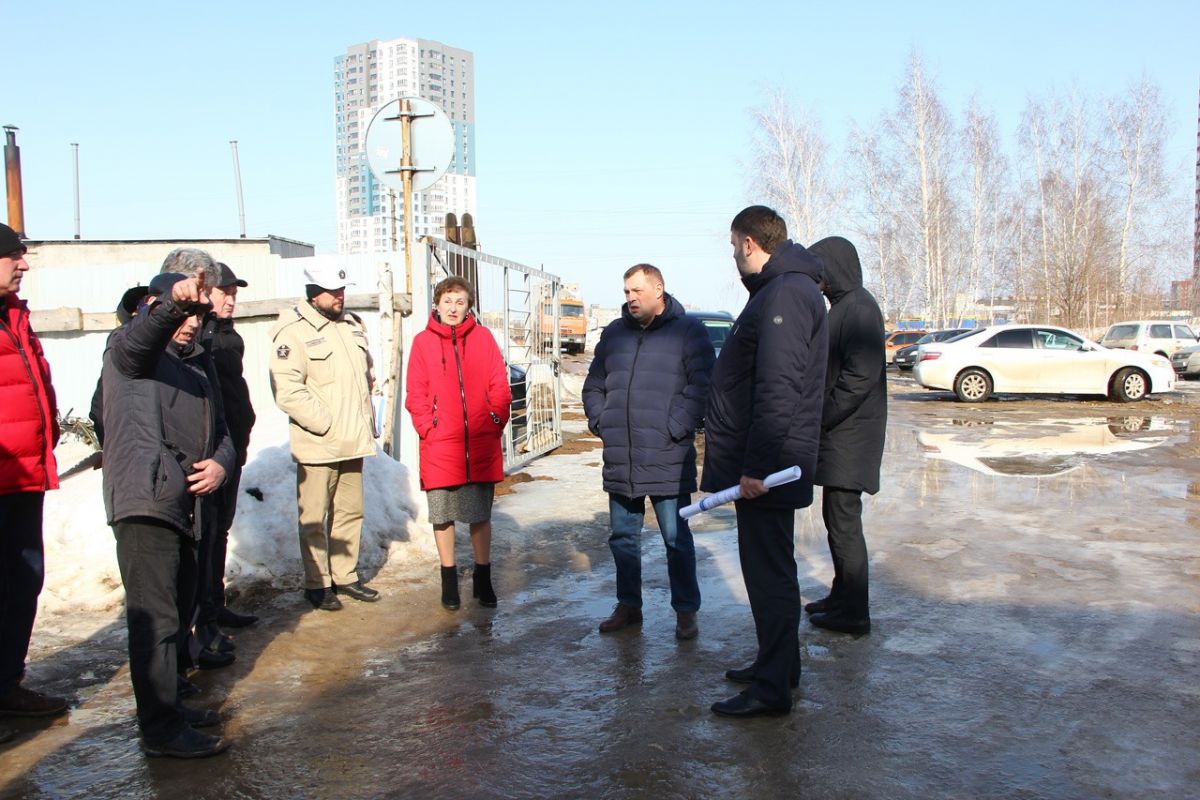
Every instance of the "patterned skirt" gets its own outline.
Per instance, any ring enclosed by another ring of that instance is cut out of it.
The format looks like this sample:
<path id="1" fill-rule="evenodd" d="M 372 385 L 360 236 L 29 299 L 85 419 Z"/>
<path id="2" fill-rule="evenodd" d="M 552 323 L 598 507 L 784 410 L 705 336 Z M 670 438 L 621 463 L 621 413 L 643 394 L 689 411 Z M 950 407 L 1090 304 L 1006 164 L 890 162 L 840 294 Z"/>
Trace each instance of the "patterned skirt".
<path id="1" fill-rule="evenodd" d="M 433 489 L 427 492 L 429 518 L 433 526 L 442 526 L 449 522 L 478 523 L 490 520 L 495 488 L 494 483 L 469 483 L 453 487 Z"/>

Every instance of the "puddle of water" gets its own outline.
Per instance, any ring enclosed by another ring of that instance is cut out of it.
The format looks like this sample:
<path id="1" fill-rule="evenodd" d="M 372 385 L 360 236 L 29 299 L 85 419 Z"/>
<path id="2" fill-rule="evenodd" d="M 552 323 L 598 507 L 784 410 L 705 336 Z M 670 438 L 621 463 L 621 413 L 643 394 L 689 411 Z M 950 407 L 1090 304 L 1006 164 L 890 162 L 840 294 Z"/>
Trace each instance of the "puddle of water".
<path id="1" fill-rule="evenodd" d="M 927 458 L 951 462 L 986 475 L 1037 477 L 1053 476 L 1070 472 L 1089 460 L 1152 448 L 1168 442 L 1176 432 L 1173 424 L 1158 418 L 1146 416 L 1107 417 L 1070 420 L 1043 420 L 1029 422 L 959 419 L 949 420 L 949 427 L 922 431 L 917 434 L 918 447 Z"/>

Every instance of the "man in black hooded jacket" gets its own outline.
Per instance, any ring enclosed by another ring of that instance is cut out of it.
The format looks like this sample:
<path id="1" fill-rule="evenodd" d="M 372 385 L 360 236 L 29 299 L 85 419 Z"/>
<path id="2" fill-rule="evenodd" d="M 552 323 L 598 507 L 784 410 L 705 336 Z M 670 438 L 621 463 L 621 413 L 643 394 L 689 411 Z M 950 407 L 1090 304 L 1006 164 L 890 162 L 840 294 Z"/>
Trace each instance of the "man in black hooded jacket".
<path id="1" fill-rule="evenodd" d="M 872 294 L 863 286 L 860 260 L 852 243 L 842 237 L 829 237 L 813 245 L 810 252 L 820 258 L 824 267 L 823 293 L 829 298 L 829 352 L 816 483 L 823 486 L 822 511 L 835 572 L 829 596 L 804 606 L 814 626 L 845 633 L 864 634 L 870 631 L 867 552 L 862 525 L 862 491 L 873 494 L 880 489 L 879 473 L 885 438 L 887 406 L 884 318 Z"/>
<path id="2" fill-rule="evenodd" d="M 800 598 L 794 553 L 794 510 L 811 505 L 819 439 L 828 343 L 825 303 L 818 288 L 822 266 L 805 248 L 788 240 L 785 222 L 772 209 L 754 205 L 737 214 L 730 229 L 735 261 L 750 296 L 725 342 L 713 371 L 706 426 L 706 451 L 701 489 L 712 492 L 738 484 L 743 498 L 735 502 L 740 562 L 755 624 L 759 652 L 751 666 L 726 672 L 727 680 L 751 685 L 744 692 L 712 706 L 714 713 L 734 717 L 787 714 L 793 705 L 790 688 L 798 685 L 800 672 L 799 642 Z M 799 465 L 801 479 L 767 490 L 762 481 L 768 474 Z"/>

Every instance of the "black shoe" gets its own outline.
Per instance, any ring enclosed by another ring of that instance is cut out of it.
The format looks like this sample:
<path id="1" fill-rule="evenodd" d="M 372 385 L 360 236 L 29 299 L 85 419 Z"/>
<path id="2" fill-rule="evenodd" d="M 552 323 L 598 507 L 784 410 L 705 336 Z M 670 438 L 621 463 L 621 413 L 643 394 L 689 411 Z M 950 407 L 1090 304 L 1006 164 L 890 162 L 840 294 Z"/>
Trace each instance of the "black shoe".
<path id="1" fill-rule="evenodd" d="M 180 710 L 183 712 L 185 720 L 190 727 L 197 728 L 213 727 L 220 724 L 221 718 L 218 712 L 208 709 L 202 709 L 180 706 Z"/>
<path id="2" fill-rule="evenodd" d="M 750 684 L 754 683 L 756 676 L 753 666 L 740 669 L 733 669 L 725 671 L 725 678 L 732 682 L 742 684 Z M 792 689 L 799 688 L 799 676 L 790 679 L 789 684 Z"/>
<path id="3" fill-rule="evenodd" d="M 305 590 L 304 595 L 314 609 L 330 611 L 342 609 L 342 605 L 336 594 L 332 588 L 326 588 L 322 589 L 311 589 Z"/>
<path id="4" fill-rule="evenodd" d="M 783 716 L 791 712 L 791 706 L 774 706 L 768 705 L 750 696 L 749 691 L 744 691 L 727 700 L 716 702 L 711 706 L 711 710 L 718 715 L 736 718 L 748 718 L 760 716 Z"/>
<path id="5" fill-rule="evenodd" d="M 499 604 L 491 582 L 491 564 L 480 564 L 476 563 L 472 574 L 473 592 L 473 597 L 477 598 L 481 606 L 489 608 L 496 608 Z"/>
<path id="6" fill-rule="evenodd" d="M 752 684 L 755 679 L 755 672 L 753 666 L 740 669 L 730 669 L 725 672 L 725 678 L 732 682 L 742 684 Z"/>
<path id="7" fill-rule="evenodd" d="M 235 654 L 228 652 L 221 652 L 208 648 L 202 648 L 197 658 L 197 666 L 203 670 L 223 668 L 233 664 L 235 660 Z"/>
<path id="8" fill-rule="evenodd" d="M 804 605 L 804 611 L 809 614 L 824 613 L 836 609 L 838 605 L 835 599 L 830 595 L 818 600 L 810 602 Z"/>
<path id="9" fill-rule="evenodd" d="M 871 625 L 869 617 L 856 618 L 839 611 L 822 612 L 810 615 L 810 623 L 816 627 L 843 633 L 862 635 L 870 632 Z"/>
<path id="10" fill-rule="evenodd" d="M 235 651 L 235 645 L 231 637 L 221 631 L 216 623 L 208 623 L 197 628 L 196 635 L 203 647 L 222 653 L 229 653 Z"/>
<path id="11" fill-rule="evenodd" d="M 165 743 L 157 745 L 153 745 L 144 742 L 142 746 L 145 754 L 150 757 L 201 758 L 212 756 L 220 753 L 227 749 L 229 744 L 218 737 L 205 734 L 195 730 L 190 726 L 186 726 L 176 737 Z"/>
<path id="12" fill-rule="evenodd" d="M 253 614 L 244 614 L 233 611 L 231 609 L 223 607 L 218 612 L 217 622 L 221 626 L 235 628 L 239 628 L 246 627 L 253 624 L 258 621 L 259 617 Z"/>
<path id="13" fill-rule="evenodd" d="M 183 699 L 198 695 L 201 691 L 200 687 L 186 679 L 183 675 L 177 675 L 177 699 Z"/>
<path id="14" fill-rule="evenodd" d="M 442 595 L 441 602 L 444 608 L 451 610 L 456 610 L 460 608 L 461 604 L 459 593 L 457 569 L 455 566 L 447 567 L 442 565 L 441 570 Z"/>
<path id="15" fill-rule="evenodd" d="M 380 593 L 359 581 L 354 582 L 354 583 L 342 586 L 336 586 L 335 590 L 338 594 L 342 594 L 363 602 L 374 602 L 380 599 Z"/>
<path id="16" fill-rule="evenodd" d="M 31 717 L 47 717 L 56 716 L 66 712 L 68 708 L 68 702 L 66 698 L 48 695 L 17 685 L 0 697 L 0 715 Z"/>

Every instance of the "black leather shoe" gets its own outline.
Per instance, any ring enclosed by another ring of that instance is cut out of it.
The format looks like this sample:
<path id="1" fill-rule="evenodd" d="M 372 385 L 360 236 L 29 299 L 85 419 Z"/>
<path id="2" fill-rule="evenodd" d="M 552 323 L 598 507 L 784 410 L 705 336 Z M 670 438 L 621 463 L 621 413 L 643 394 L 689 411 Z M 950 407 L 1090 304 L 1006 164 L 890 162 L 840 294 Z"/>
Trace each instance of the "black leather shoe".
<path id="1" fill-rule="evenodd" d="M 740 669 L 733 669 L 725 671 L 725 678 L 732 682 L 742 684 L 752 684 L 755 680 L 756 675 L 753 666 Z M 789 684 L 792 689 L 798 688 L 799 684 L 799 677 L 790 679 Z"/>
<path id="2" fill-rule="evenodd" d="M 186 723 L 194 728 L 199 728 L 212 727 L 220 724 L 221 720 L 219 713 L 213 710 L 193 708 L 184 706 L 180 708 L 182 709 Z"/>
<path id="3" fill-rule="evenodd" d="M 228 608 L 221 608 L 218 613 L 217 621 L 220 626 L 235 628 L 239 628 L 246 627 L 253 624 L 258 621 L 259 617 L 253 614 L 244 614 L 236 612 Z"/>
<path id="4" fill-rule="evenodd" d="M 718 715 L 736 718 L 748 718 L 760 716 L 783 716 L 791 712 L 791 706 L 774 706 L 768 705 L 750 696 L 748 691 L 744 691 L 727 700 L 715 703 L 711 706 L 711 710 Z"/>
<path id="5" fill-rule="evenodd" d="M 143 752 L 150 757 L 199 758 L 212 756 L 222 752 L 228 748 L 229 744 L 218 737 L 205 734 L 195 730 L 190 726 L 186 726 L 183 731 L 170 741 L 160 744 L 143 743 Z"/>
<path id="6" fill-rule="evenodd" d="M 177 675 L 177 698 L 180 699 L 188 698 L 199 694 L 201 691 L 200 687 L 191 682 L 181 675 Z"/>
<path id="7" fill-rule="evenodd" d="M 816 627 L 848 634 L 861 635 L 869 633 L 871 626 L 869 617 L 859 618 L 851 617 L 839 611 L 831 611 L 822 613 L 815 613 L 810 616 L 810 623 Z"/>
<path id="8" fill-rule="evenodd" d="M 837 603 L 831 595 L 818 600 L 810 602 L 804 605 L 804 611 L 809 614 L 822 613 L 834 610 L 837 606 Z"/>
<path id="9" fill-rule="evenodd" d="M 224 653 L 232 652 L 236 649 L 232 638 L 221 631 L 216 623 L 209 623 L 197 628 L 196 634 L 205 648 Z"/>
<path id="10" fill-rule="evenodd" d="M 234 663 L 235 657 L 234 653 L 216 651 L 209 648 L 202 648 L 197 658 L 197 666 L 201 669 L 216 669 L 226 667 Z"/>
<path id="11" fill-rule="evenodd" d="M 316 609 L 329 611 L 340 610 L 343 606 L 332 588 L 325 588 L 323 589 L 313 589 L 305 590 L 304 594 L 309 603 Z"/>
<path id="12" fill-rule="evenodd" d="M 335 591 L 339 594 L 345 595 L 363 602 L 374 602 L 380 600 L 380 593 L 364 584 L 360 580 L 354 583 L 342 586 L 336 586 Z"/>

